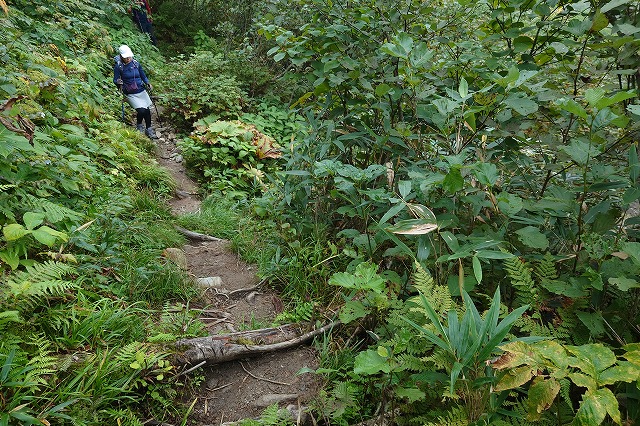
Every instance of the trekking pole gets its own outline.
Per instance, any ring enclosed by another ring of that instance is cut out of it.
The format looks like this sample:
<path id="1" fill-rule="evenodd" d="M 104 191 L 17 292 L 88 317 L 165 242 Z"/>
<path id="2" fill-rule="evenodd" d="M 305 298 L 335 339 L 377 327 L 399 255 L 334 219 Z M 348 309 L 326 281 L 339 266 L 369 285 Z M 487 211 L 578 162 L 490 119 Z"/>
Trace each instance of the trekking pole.
<path id="1" fill-rule="evenodd" d="M 121 99 L 121 119 L 123 123 L 128 124 L 129 124 L 125 116 L 125 107 L 124 105 L 125 101 L 125 97 L 123 89 L 123 85 L 118 85 L 119 89 L 120 92 L 122 96 Z"/>
<path id="2" fill-rule="evenodd" d="M 149 95 L 152 100 L 152 103 L 156 111 L 156 115 L 158 120 L 158 122 L 161 126 L 163 124 L 156 104 L 154 100 L 154 97 L 150 88 L 149 87 L 148 83 L 146 86 L 146 90 L 148 91 Z"/>

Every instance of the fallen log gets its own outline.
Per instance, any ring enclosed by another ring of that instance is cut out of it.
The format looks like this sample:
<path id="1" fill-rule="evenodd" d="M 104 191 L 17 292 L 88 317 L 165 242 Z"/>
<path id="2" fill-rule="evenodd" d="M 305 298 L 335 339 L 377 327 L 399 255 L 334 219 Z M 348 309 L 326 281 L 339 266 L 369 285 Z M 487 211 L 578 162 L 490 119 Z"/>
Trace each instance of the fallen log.
<path id="1" fill-rule="evenodd" d="M 301 326 L 297 324 L 289 324 L 274 328 L 270 328 L 197 338 L 179 340 L 173 345 L 179 352 L 175 355 L 174 360 L 175 364 L 188 365 L 198 364 L 204 361 L 209 364 L 215 364 L 295 347 L 328 331 L 341 323 L 336 321 L 315 330 L 301 334 Z"/>
<path id="2" fill-rule="evenodd" d="M 191 231 L 181 227 L 175 226 L 176 230 L 188 238 L 193 240 L 202 241 L 210 241 L 227 242 L 228 240 L 223 239 L 216 237 Z"/>

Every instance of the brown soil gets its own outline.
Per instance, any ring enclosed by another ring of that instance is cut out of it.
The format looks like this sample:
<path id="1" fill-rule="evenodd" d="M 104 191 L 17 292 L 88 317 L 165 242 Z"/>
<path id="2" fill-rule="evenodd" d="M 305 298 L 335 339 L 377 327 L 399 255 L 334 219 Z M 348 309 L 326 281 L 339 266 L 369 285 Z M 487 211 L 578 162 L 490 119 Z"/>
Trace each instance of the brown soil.
<path id="1" fill-rule="evenodd" d="M 266 407 L 276 403 L 283 408 L 288 407 L 295 424 L 304 424 L 306 416 L 301 409 L 316 395 L 320 385 L 318 377 L 312 374 L 296 374 L 305 367 L 314 369 L 318 367 L 317 351 L 309 346 L 302 346 L 297 348 L 272 353 L 253 358 L 209 366 L 205 365 L 201 371 L 205 378 L 198 392 L 192 396 L 190 402 L 197 398 L 190 418 L 191 424 L 200 426 L 224 424 L 242 419 L 259 417 Z M 278 294 L 260 285 L 255 266 L 246 264 L 232 251 L 228 242 L 208 241 L 204 242 L 191 242 L 183 247 L 189 274 L 195 278 L 220 277 L 222 284 L 218 287 L 203 291 L 202 303 L 207 309 L 201 320 L 207 324 L 209 334 L 214 334 L 268 327 L 277 314 L 282 311 L 283 304 Z M 169 127 L 158 127 L 157 131 L 159 138 L 156 142 L 158 163 L 171 172 L 178 186 L 174 197 L 169 203 L 174 214 L 178 215 L 198 211 L 202 202 L 197 198 L 198 186 L 186 174 L 173 130 Z M 223 294 L 225 290 L 253 289 L 233 293 L 232 298 Z"/>

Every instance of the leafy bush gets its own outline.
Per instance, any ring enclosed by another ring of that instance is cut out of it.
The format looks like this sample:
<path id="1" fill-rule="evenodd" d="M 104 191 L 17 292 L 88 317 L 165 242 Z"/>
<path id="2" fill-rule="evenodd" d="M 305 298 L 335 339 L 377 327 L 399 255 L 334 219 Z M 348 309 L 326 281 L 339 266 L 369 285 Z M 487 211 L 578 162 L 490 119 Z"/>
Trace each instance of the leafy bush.
<path id="1" fill-rule="evenodd" d="M 164 102 L 171 106 L 171 116 L 186 128 L 190 127 L 190 123 L 212 114 L 220 118 L 237 118 L 245 101 L 246 95 L 233 75 L 220 71 L 226 67 L 226 61 L 221 54 L 214 54 L 210 52 L 197 52 L 186 58 L 178 57 L 169 63 L 164 71 L 165 75 L 164 86 L 168 88 L 167 92 L 164 96 Z"/>
<path id="2" fill-rule="evenodd" d="M 272 138 L 258 131 L 254 126 L 238 121 L 215 121 L 212 116 L 195 123 L 196 130 L 188 137 L 179 142 L 179 146 L 189 167 L 196 171 L 207 189 L 225 192 L 234 191 L 241 193 L 259 193 L 265 186 L 263 169 L 268 169 L 270 165 L 268 160 L 280 157 L 279 148 Z"/>

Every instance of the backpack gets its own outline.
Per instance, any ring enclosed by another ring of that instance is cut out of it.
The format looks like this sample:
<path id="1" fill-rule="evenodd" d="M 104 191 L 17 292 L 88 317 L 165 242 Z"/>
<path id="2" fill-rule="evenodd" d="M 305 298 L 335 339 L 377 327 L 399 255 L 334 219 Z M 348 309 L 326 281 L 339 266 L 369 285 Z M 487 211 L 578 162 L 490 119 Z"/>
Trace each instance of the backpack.
<path id="1" fill-rule="evenodd" d="M 124 65 L 119 54 L 114 57 L 114 62 L 116 63 L 120 70 L 122 72 Z M 132 59 L 133 64 L 136 69 L 139 67 L 139 62 L 134 59 Z"/>
<path id="2" fill-rule="evenodd" d="M 134 80 L 131 84 L 123 84 L 123 90 L 125 94 L 131 93 L 137 90 L 139 88 L 138 87 Z M 121 75 L 124 67 L 124 63 L 121 60 L 121 59 L 120 55 L 115 55 L 114 60 L 116 64 L 120 70 Z M 134 59 L 132 59 L 134 70 L 139 68 L 139 63 Z"/>

